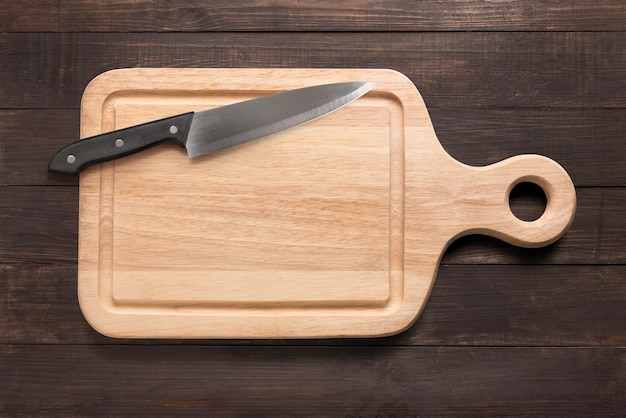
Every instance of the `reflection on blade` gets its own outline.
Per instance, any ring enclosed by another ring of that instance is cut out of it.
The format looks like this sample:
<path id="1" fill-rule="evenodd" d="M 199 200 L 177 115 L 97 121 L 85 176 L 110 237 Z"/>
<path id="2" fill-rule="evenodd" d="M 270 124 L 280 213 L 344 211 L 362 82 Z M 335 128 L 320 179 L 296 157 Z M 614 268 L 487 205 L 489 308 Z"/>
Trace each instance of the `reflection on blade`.
<path id="1" fill-rule="evenodd" d="M 269 135 L 313 120 L 339 109 L 357 99 L 375 87 L 373 82 L 353 82 L 322 85 L 284 92 L 201 112 L 195 113 L 185 147 L 190 157 L 195 157 L 237 145 Z"/>

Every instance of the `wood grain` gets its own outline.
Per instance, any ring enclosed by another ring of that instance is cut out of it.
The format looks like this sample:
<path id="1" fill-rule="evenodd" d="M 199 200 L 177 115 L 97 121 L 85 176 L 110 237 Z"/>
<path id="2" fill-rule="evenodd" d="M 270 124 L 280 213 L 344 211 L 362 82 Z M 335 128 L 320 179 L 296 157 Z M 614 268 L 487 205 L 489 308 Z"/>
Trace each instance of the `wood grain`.
<path id="1" fill-rule="evenodd" d="M 184 5 L 158 1 L 30 0 L 0 4 L 0 335 L 0 416 L 202 415 L 343 416 L 488 415 L 545 416 L 621 416 L 626 409 L 624 361 L 624 252 L 626 191 L 624 156 L 625 9 L 622 0 L 543 1 L 539 2 L 458 0 L 317 2 L 249 1 L 187 1 Z M 100 336 L 85 323 L 76 301 L 78 198 L 77 179 L 46 175 L 48 154 L 78 136 L 80 96 L 91 77 L 115 67 L 156 67 L 233 67 L 394 68 L 408 75 L 425 97 L 439 140 L 456 159 L 474 165 L 489 164 L 515 154 L 538 152 L 552 157 L 568 169 L 577 187 L 580 204 L 571 231 L 558 243 L 541 250 L 522 250 L 489 238 L 470 236 L 456 241 L 445 254 L 428 305 L 416 324 L 403 334 L 376 340 L 133 340 L 121 342 Z"/>
<path id="2" fill-rule="evenodd" d="M 384 336 L 400 332 L 414 321 L 426 302 L 442 252 L 455 238 L 476 232 L 493 236 L 518 246 L 534 248 L 553 243 L 567 230 L 575 214 L 576 194 L 568 174 L 557 163 L 540 155 L 519 155 L 486 167 L 470 167 L 452 159 L 440 146 L 419 93 L 403 74 L 387 70 L 171 69 L 128 69 L 107 72 L 92 80 L 84 93 L 81 108 L 81 135 L 88 136 L 176 114 L 237 102 L 246 98 L 314 84 L 359 80 L 374 82 L 375 89 L 345 109 L 294 130 L 195 160 L 181 159 L 180 150 L 161 147 L 83 171 L 80 180 L 79 297 L 82 312 L 95 329 L 112 337 L 183 338 L 287 338 Z M 515 218 L 508 205 L 508 195 L 515 185 L 525 180 L 539 185 L 548 197 L 544 213 L 531 223 Z"/>
<path id="3" fill-rule="evenodd" d="M 449 109 L 554 107 L 567 108 L 626 108 L 626 87 L 622 81 L 626 76 L 626 43 L 622 32 L 541 32 L 521 33 L 501 32 L 421 33 L 279 33 L 242 33 L 74 34 L 32 34 L 12 33 L 0 35 L 0 49 L 8 59 L 0 69 L 0 93 L 5 108 L 77 108 L 85 86 L 96 75 L 113 68 L 142 67 L 189 67 L 212 68 L 226 67 L 357 68 L 392 68 L 406 74 L 421 92 L 428 107 Z"/>
<path id="4" fill-rule="evenodd" d="M 446 1 L 428 0 L 413 2 L 374 0 L 361 0 L 346 2 L 325 2 L 305 3 L 280 0 L 252 0 L 237 2 L 226 0 L 212 1 L 209 9 L 202 0 L 186 1 L 183 8 L 164 1 L 141 2 L 128 0 L 112 3 L 104 1 L 57 0 L 53 1 L 29 0 L 18 3 L 2 1 L 3 12 L 0 16 L 0 32 L 150 32 L 259 31 L 434 31 L 502 30 L 509 31 L 564 31 L 573 30 L 596 31 L 625 30 L 626 13 L 620 0 L 581 0 L 576 3 L 576 7 L 554 0 L 537 3 L 499 1 L 491 2 L 455 0 Z"/>
<path id="5" fill-rule="evenodd" d="M 582 109 L 487 109 L 483 110 L 467 109 L 434 109 L 430 111 L 436 133 L 446 151 L 466 164 L 481 166 L 502 160 L 516 154 L 533 153 L 547 155 L 563 165 L 571 176 L 577 187 L 599 186 L 604 187 L 610 186 L 617 187 L 626 185 L 626 165 L 622 163 L 626 157 L 626 145 L 623 140 L 626 129 L 626 109 Z"/>
<path id="6" fill-rule="evenodd" d="M 133 344 L 148 345 L 175 344 L 257 346 L 290 345 L 331 346 L 459 346 L 482 347 L 516 346 L 537 347 L 547 346 L 570 347 L 617 347 L 626 345 L 626 336 L 623 331 L 626 314 L 623 308 L 626 298 L 626 288 L 623 283 L 626 270 L 625 266 L 486 265 L 441 265 L 434 286 L 423 314 L 413 326 L 400 335 L 376 339 L 340 339 L 275 341 L 271 340 L 193 340 L 186 342 L 171 340 L 120 340 L 103 337 L 88 325 L 79 309 L 77 295 L 77 266 L 69 264 L 49 264 L 17 266 L 3 263 L 0 267 L 0 291 L 4 297 L 0 302 L 0 345 L 56 344 L 69 345 Z"/>
<path id="7" fill-rule="evenodd" d="M 0 231 L 0 263 L 10 263 L 16 265 L 25 265 L 55 263 L 75 263 L 77 258 L 78 217 L 77 219 L 78 193 L 77 188 L 20 187 L 0 186 Z"/>
<path id="8" fill-rule="evenodd" d="M 626 130 L 625 109 L 453 109 L 449 110 L 436 108 L 429 111 L 436 134 L 446 151 L 463 163 L 478 166 L 491 164 L 517 154 L 536 153 L 549 156 L 564 166 L 572 178 L 577 187 L 616 187 L 626 185 L 626 144 L 623 140 L 623 134 Z M 52 155 L 64 145 L 79 138 L 79 113 L 78 109 L 34 109 L 0 110 L 0 138 L 7 138 L 2 144 L 4 152 L 0 154 L 0 184 L 13 185 L 77 185 L 77 178 L 70 176 L 49 175 L 45 170 Z M 31 125 L 46 128 L 33 131 L 23 129 Z"/>
<path id="9" fill-rule="evenodd" d="M 151 415 L 204 414 L 210 410 L 211 415 L 335 416 L 496 415 L 578 415 L 619 416 L 625 406 L 623 397 L 615 395 L 626 391 L 626 382 L 623 372 L 624 350 L 615 348 L 551 348 L 359 347 L 315 347 L 87 346 L 42 345 L 38 346 L 0 346 L 0 358 L 7 359 L 0 370 L 4 377 L 0 392 L 2 414 L 101 415 Z M 485 401 L 496 392 L 498 399 Z M 63 376 L 63 384 L 58 384 L 59 376 Z"/>
<path id="10" fill-rule="evenodd" d="M 79 138 L 79 112 L 62 109 L 32 109 L 26 110 L 0 109 L 0 139 L 2 137 L 0 157 L 0 185 L 78 185 L 78 179 L 70 176 L 52 176 L 47 173 L 47 165 L 52 156 L 62 147 L 70 142 L 72 138 Z M 24 129 L 28 127 L 36 127 L 32 130 Z"/>
<path id="11" fill-rule="evenodd" d="M 442 264 L 551 264 L 596 265 L 625 264 L 626 260 L 623 245 L 626 228 L 624 221 L 626 213 L 626 189 L 619 187 L 604 188 L 578 188 L 577 193 L 578 201 L 577 212 L 570 230 L 559 242 L 543 249 L 519 249 L 496 239 L 478 236 L 460 238 L 448 248 L 442 260 Z M 0 237 L 0 262 L 24 266 L 43 263 L 64 263 L 75 264 L 77 260 L 78 216 L 78 187 L 62 187 L 0 186 L 0 192 L 4 198 L 0 202 L 0 223 L 3 233 Z M 529 211 L 535 207 L 531 200 L 528 204 Z M 23 225 L 30 225 L 27 230 Z"/>

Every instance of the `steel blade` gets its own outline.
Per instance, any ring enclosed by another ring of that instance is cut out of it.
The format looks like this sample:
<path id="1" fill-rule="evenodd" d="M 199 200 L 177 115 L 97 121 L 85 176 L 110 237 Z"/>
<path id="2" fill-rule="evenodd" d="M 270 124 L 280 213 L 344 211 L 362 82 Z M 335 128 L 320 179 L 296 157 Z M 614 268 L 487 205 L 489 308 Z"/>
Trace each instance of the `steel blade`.
<path id="1" fill-rule="evenodd" d="M 374 87 L 374 82 L 351 82 L 321 85 L 284 92 L 208 110 L 194 114 L 192 122 L 185 146 L 190 158 L 196 157 L 270 135 L 311 121 L 337 110 L 362 96 Z"/>

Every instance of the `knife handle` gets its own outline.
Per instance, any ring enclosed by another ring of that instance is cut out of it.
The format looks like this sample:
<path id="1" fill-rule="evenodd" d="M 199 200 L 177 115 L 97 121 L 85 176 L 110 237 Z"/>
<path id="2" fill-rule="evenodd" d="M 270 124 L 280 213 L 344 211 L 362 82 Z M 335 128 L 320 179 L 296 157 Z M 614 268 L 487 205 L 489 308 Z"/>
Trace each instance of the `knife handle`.
<path id="1" fill-rule="evenodd" d="M 187 113 L 154 121 L 131 127 L 94 136 L 69 144 L 57 152 L 50 161 L 47 171 L 63 174 L 75 175 L 89 165 L 119 158 L 132 154 L 166 141 L 171 141 L 185 147 L 185 145 L 194 112 Z"/>

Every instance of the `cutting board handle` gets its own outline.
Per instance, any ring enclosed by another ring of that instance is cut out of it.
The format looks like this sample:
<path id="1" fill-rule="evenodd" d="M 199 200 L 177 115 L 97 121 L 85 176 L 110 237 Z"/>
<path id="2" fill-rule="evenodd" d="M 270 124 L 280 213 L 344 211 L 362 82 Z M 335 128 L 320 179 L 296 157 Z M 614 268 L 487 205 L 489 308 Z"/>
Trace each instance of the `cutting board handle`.
<path id="1" fill-rule="evenodd" d="M 544 246 L 552 243 L 562 236 L 572 223 L 576 207 L 576 195 L 573 183 L 566 171 L 556 162 L 546 157 L 538 155 L 519 155 L 485 167 L 472 167 L 472 174 L 463 181 L 466 185 L 466 198 L 462 199 L 467 227 L 461 235 L 480 233 L 496 237 L 517 246 L 531 248 Z M 534 183 L 544 191 L 547 202 L 544 212 L 538 219 L 531 221 L 522 220 L 513 214 L 509 203 L 510 195 L 514 187 L 523 182 Z M 480 206 L 476 204 L 477 200 L 481 202 Z"/>

